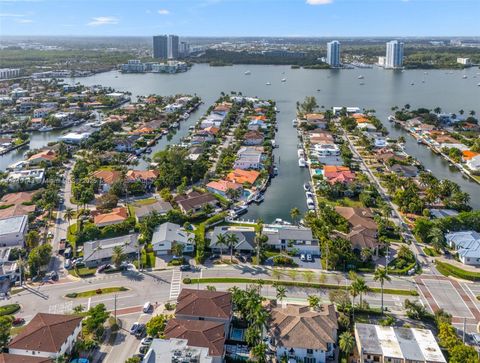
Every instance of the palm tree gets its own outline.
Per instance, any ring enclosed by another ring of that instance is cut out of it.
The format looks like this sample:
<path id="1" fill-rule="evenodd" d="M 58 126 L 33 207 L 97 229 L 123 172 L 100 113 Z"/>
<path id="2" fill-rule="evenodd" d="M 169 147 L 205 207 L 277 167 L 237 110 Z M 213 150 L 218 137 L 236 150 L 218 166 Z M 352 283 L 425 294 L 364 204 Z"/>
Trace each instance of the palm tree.
<path id="1" fill-rule="evenodd" d="M 348 357 L 350 356 L 350 355 L 353 351 L 355 347 L 355 340 L 351 333 L 347 331 L 347 332 L 342 333 L 339 338 L 339 346 L 342 352 Z"/>
<path id="2" fill-rule="evenodd" d="M 232 262 L 233 258 L 233 250 L 239 241 L 237 234 L 231 233 L 227 235 L 226 240 L 227 246 L 229 247 L 230 251 L 230 262 Z"/>
<path id="3" fill-rule="evenodd" d="M 119 268 L 123 261 L 124 262 L 125 261 L 127 256 L 125 255 L 122 247 L 120 246 L 115 246 L 113 249 L 113 251 L 111 259 L 116 268 Z"/>
<path id="4" fill-rule="evenodd" d="M 442 250 L 444 246 L 445 242 L 445 238 L 444 233 L 441 229 L 437 227 L 433 227 L 430 231 L 428 235 L 428 239 L 436 251 L 438 252 Z"/>
<path id="5" fill-rule="evenodd" d="M 284 286 L 278 285 L 276 287 L 276 297 L 281 303 L 286 297 L 286 288 Z"/>
<path id="6" fill-rule="evenodd" d="M 227 246 L 227 236 L 224 234 L 220 234 L 217 236 L 217 240 L 216 245 L 219 246 L 220 246 L 220 254 L 222 257 L 223 253 L 223 246 Z"/>
<path id="7" fill-rule="evenodd" d="M 309 305 L 312 309 L 317 309 L 320 305 L 320 299 L 318 296 L 314 295 L 308 295 L 307 298 Z"/>
<path id="8" fill-rule="evenodd" d="M 171 248 L 171 252 L 172 252 L 174 256 L 181 257 L 183 254 L 184 247 L 183 244 L 179 243 L 174 241 L 172 244 Z"/>
<path id="9" fill-rule="evenodd" d="M 391 281 L 391 279 L 389 275 L 388 274 L 388 267 L 382 268 L 384 267 L 379 267 L 375 270 L 374 277 L 374 281 L 379 281 L 381 285 L 381 310 L 383 315 L 384 309 L 384 285 L 385 281 Z"/>
<path id="10" fill-rule="evenodd" d="M 360 277 L 357 277 L 353 284 L 356 284 L 356 288 L 360 298 L 360 304 L 361 308 L 363 304 L 363 294 L 367 293 L 369 290 L 369 288 L 366 283 L 364 279 Z"/>
<path id="11" fill-rule="evenodd" d="M 355 319 L 354 311 L 355 309 L 355 299 L 359 294 L 357 283 L 356 285 L 354 281 L 350 286 L 349 289 L 350 294 L 352 297 L 352 310 L 353 322 Z"/>
<path id="12" fill-rule="evenodd" d="M 67 221 L 70 228 L 70 222 L 73 218 L 75 215 L 75 213 L 73 209 L 71 208 L 67 208 L 64 213 L 64 217 Z"/>
<path id="13" fill-rule="evenodd" d="M 290 216 L 295 225 L 296 224 L 297 224 L 298 219 L 301 214 L 298 208 L 296 207 L 295 207 L 290 210 Z"/>
<path id="14" fill-rule="evenodd" d="M 256 254 L 257 264 L 260 264 L 260 254 L 263 243 L 266 242 L 264 237 L 263 234 L 263 222 L 262 218 L 257 220 L 255 231 L 256 230 L 255 242 L 256 246 Z"/>
<path id="15" fill-rule="evenodd" d="M 262 342 L 253 347 L 251 351 L 252 356 L 255 358 L 255 361 L 260 362 L 266 362 L 267 357 L 266 356 L 267 347 L 266 343 Z"/>

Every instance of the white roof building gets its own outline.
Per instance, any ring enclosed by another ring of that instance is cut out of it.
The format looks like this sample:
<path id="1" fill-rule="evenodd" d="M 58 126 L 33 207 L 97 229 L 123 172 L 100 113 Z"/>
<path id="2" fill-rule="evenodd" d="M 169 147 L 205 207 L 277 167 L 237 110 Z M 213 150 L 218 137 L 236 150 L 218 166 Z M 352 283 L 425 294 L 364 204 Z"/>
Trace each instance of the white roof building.
<path id="1" fill-rule="evenodd" d="M 178 243 L 184 246 L 183 252 L 193 252 L 194 248 L 193 241 L 194 234 L 187 232 L 179 225 L 172 223 L 168 222 L 156 227 L 152 237 L 152 242 L 153 250 L 158 254 L 166 254 L 170 252 L 174 243 Z"/>
<path id="2" fill-rule="evenodd" d="M 66 143 L 75 144 L 79 144 L 86 140 L 91 134 L 91 132 L 71 132 L 59 137 L 59 141 L 63 141 Z"/>
<path id="3" fill-rule="evenodd" d="M 457 251 L 460 260 L 463 264 L 479 266 L 480 264 L 480 234 L 475 231 L 460 231 L 446 234 L 445 237 L 446 241 L 449 246 Z"/>
<path id="4" fill-rule="evenodd" d="M 477 155 L 466 162 L 467 167 L 473 171 L 479 171 L 480 169 L 480 155 Z"/>
<path id="5" fill-rule="evenodd" d="M 8 218 L 0 219 L 0 247 L 23 247 L 24 243 L 24 239 L 28 229 L 28 215 L 22 215 L 20 216 L 10 217 Z"/>
<path id="6" fill-rule="evenodd" d="M 154 339 L 148 351 L 143 360 L 143 362 L 148 363 L 173 362 L 184 362 L 211 363 L 213 362 L 213 358 L 209 356 L 209 349 L 204 347 L 200 347 L 188 346 L 188 339 L 180 339 L 173 338 L 169 339 Z"/>

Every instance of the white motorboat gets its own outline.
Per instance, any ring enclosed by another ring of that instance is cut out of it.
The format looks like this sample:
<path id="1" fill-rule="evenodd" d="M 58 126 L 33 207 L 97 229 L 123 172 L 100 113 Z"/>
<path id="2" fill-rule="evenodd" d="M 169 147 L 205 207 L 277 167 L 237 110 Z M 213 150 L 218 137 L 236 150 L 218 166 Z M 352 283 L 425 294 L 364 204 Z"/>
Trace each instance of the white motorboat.
<path id="1" fill-rule="evenodd" d="M 286 82 L 286 78 L 282 78 L 281 81 L 282 82 Z"/>
<path id="2" fill-rule="evenodd" d="M 480 83 L 479 83 L 476 85 L 480 87 Z"/>
<path id="3" fill-rule="evenodd" d="M 295 127 L 298 125 L 298 121 L 299 120 L 295 119 L 293 120 L 292 121 L 292 126 Z"/>
<path id="4" fill-rule="evenodd" d="M 462 79 L 467 79 L 468 78 L 467 75 L 463 75 Z"/>
<path id="5" fill-rule="evenodd" d="M 271 85 L 271 82 L 266 82 L 266 85 L 269 85 L 267 86 Z"/>
<path id="6" fill-rule="evenodd" d="M 299 167 L 306 167 L 306 162 L 304 158 L 300 158 L 299 157 L 298 162 Z"/>
<path id="7" fill-rule="evenodd" d="M 274 166 L 273 172 L 275 177 L 276 176 L 280 173 L 279 172 L 278 167 L 276 166 Z"/>
<path id="8" fill-rule="evenodd" d="M 388 121 L 392 122 L 395 121 L 395 117 L 393 115 L 389 115 L 388 117 Z"/>
<path id="9" fill-rule="evenodd" d="M 37 130 L 41 132 L 46 132 L 51 131 L 54 129 L 52 128 L 54 127 L 45 125 L 43 126 Z"/>
<path id="10" fill-rule="evenodd" d="M 251 73 L 252 72 L 248 70 L 243 73 L 246 75 L 250 75 Z"/>
<path id="11" fill-rule="evenodd" d="M 304 156 L 304 150 L 302 149 L 298 149 L 297 152 L 298 157 L 300 158 L 304 158 L 305 154 Z"/>
<path id="12" fill-rule="evenodd" d="M 360 75 L 356 78 L 360 79 L 364 79 L 364 76 L 362 75 Z"/>
<path id="13" fill-rule="evenodd" d="M 304 190 L 307 191 L 311 191 L 311 187 L 309 183 L 305 183 L 303 186 Z"/>

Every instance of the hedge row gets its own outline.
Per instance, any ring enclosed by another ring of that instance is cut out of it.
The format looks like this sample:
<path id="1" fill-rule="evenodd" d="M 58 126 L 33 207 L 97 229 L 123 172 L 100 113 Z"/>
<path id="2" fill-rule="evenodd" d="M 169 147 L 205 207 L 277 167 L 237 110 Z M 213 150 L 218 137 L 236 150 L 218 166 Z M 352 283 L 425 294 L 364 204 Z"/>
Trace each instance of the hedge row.
<path id="1" fill-rule="evenodd" d="M 453 265 L 443 262 L 437 260 L 435 263 L 437 270 L 441 273 L 446 276 L 450 276 L 471 281 L 480 281 L 480 273 L 476 272 L 467 271 Z"/>
<path id="2" fill-rule="evenodd" d="M 20 305 L 18 304 L 10 304 L 8 305 L 0 306 L 0 316 L 9 315 L 11 315 L 20 310 Z"/>
<path id="3" fill-rule="evenodd" d="M 338 285 L 318 283 L 308 282 L 286 281 L 266 279 L 268 280 L 245 278 L 200 278 L 183 278 L 183 284 L 195 284 L 200 283 L 204 284 L 209 283 L 248 283 L 255 284 L 261 282 L 264 284 L 271 285 L 276 284 L 276 285 L 300 287 L 306 288 L 327 289 L 345 289 L 345 285 Z M 411 296 L 418 296 L 418 292 L 415 290 L 393 289 L 384 288 L 384 293 L 389 294 Z M 380 293 L 382 289 L 370 287 L 370 291 L 376 293 Z"/>

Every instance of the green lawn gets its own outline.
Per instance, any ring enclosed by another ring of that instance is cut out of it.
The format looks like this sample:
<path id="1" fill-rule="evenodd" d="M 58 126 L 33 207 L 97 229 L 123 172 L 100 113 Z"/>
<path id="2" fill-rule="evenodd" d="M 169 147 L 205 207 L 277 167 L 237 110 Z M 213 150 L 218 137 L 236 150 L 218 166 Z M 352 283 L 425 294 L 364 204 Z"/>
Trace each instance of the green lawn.
<path id="1" fill-rule="evenodd" d="M 138 206 L 154 204 L 157 200 L 154 198 L 149 198 L 147 199 L 143 199 L 137 200 L 132 203 L 134 206 Z"/>
<path id="2" fill-rule="evenodd" d="M 439 253 L 432 248 L 428 247 L 423 247 L 423 250 L 426 255 L 431 257 L 435 257 L 439 256 Z"/>
<path id="3" fill-rule="evenodd" d="M 450 276 L 471 281 L 480 281 L 480 272 L 473 272 L 462 269 L 458 267 L 445 262 L 437 261 L 435 262 L 436 266 L 436 269 L 441 273 L 446 276 Z"/>
<path id="4" fill-rule="evenodd" d="M 125 287 L 111 287 L 107 288 L 98 289 L 94 290 L 90 290 L 82 292 L 76 292 L 70 293 L 65 296 L 68 298 L 82 298 L 112 293 L 128 291 L 129 289 Z"/>

